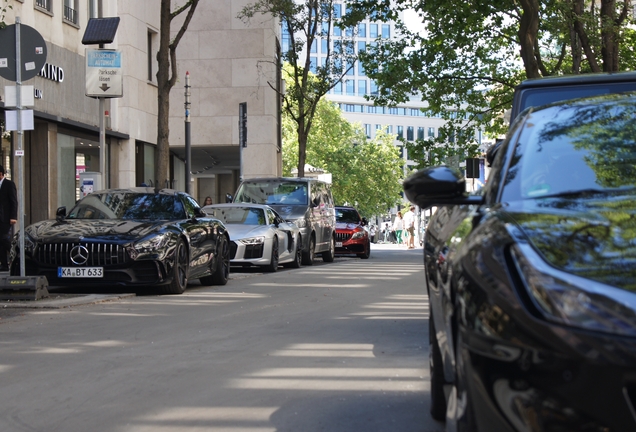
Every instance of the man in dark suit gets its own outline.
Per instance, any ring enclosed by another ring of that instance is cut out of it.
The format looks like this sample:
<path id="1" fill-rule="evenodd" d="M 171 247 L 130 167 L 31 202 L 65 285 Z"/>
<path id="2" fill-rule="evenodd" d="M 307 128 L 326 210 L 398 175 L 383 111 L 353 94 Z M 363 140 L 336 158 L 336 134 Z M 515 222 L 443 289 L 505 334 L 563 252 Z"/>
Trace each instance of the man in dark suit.
<path id="1" fill-rule="evenodd" d="M 0 165 L 0 271 L 8 271 L 8 256 L 11 244 L 11 226 L 17 223 L 17 214 L 18 210 L 17 193 L 15 183 L 4 177 L 5 172 L 3 167 Z"/>

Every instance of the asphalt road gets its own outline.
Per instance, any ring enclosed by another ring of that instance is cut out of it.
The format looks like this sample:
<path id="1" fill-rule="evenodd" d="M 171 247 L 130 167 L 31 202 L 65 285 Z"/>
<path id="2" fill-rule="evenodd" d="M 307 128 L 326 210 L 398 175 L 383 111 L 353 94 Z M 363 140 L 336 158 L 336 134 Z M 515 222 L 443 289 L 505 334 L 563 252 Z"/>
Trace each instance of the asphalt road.
<path id="1" fill-rule="evenodd" d="M 319 262 L 314 266 L 264 275 L 254 271 L 236 272 L 226 287 L 202 287 L 194 282 L 182 296 L 139 295 L 96 304 L 50 309 L 4 311 L 0 326 L 0 431 L 82 432 L 87 431 L 181 431 L 188 432 L 211 431 L 402 431 L 441 432 L 444 427 L 429 416 L 428 332 L 427 300 L 423 286 L 422 249 L 408 250 L 396 245 L 373 245 L 371 259 L 337 258 L 333 264 Z"/>

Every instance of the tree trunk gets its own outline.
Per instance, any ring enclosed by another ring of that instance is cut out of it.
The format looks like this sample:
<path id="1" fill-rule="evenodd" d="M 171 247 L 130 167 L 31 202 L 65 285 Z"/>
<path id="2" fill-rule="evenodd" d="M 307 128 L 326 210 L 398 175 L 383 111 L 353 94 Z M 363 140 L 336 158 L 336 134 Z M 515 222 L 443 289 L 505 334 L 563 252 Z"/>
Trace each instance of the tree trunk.
<path id="1" fill-rule="evenodd" d="M 574 28 L 579 38 L 580 43 L 592 71 L 593 72 L 601 72 L 601 69 L 598 64 L 595 53 L 592 50 L 591 45 L 582 21 L 584 0 L 574 0 Z"/>
<path id="2" fill-rule="evenodd" d="M 619 65 L 618 45 L 619 45 L 617 32 L 616 19 L 616 0 L 602 0 L 601 3 L 600 13 L 601 27 L 602 48 L 603 70 L 605 72 L 613 72 L 618 71 Z"/>
<path id="3" fill-rule="evenodd" d="M 540 77 L 538 63 L 535 53 L 535 47 L 538 39 L 539 19 L 539 5 L 538 0 L 520 0 L 523 11 L 520 21 L 518 35 L 520 46 L 520 54 L 522 58 L 526 72 L 526 78 L 536 78 Z"/>

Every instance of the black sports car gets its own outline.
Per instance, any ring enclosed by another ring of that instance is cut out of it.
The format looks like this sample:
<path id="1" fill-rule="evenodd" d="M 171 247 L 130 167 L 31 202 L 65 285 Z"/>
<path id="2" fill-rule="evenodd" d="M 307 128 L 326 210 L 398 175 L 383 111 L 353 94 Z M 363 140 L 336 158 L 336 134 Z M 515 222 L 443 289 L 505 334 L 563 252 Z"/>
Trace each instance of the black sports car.
<path id="1" fill-rule="evenodd" d="M 92 193 L 81 200 L 67 214 L 65 206 L 58 209 L 56 219 L 34 223 L 25 229 L 25 275 L 44 275 L 51 285 L 85 284 L 124 285 L 157 285 L 162 293 L 179 294 L 184 292 L 189 279 L 199 279 L 203 285 L 226 285 L 229 275 L 229 237 L 222 222 L 203 213 L 195 199 L 185 193 L 167 189 L 156 191 L 152 188 L 139 188 L 106 190 Z M 12 243 L 10 271 L 12 275 L 20 275 L 20 263 L 18 233 Z"/>
<path id="2" fill-rule="evenodd" d="M 424 208 L 438 206 L 427 227 L 424 244 L 424 265 L 430 312 L 429 326 L 432 414 L 435 419 L 446 420 L 447 430 L 482 431 L 636 431 L 636 95 L 624 94 L 569 101 L 522 112 L 494 157 L 488 181 L 481 195 L 465 195 L 464 179 L 450 168 L 438 167 L 422 170 L 406 180 L 403 186 L 408 199 Z"/>

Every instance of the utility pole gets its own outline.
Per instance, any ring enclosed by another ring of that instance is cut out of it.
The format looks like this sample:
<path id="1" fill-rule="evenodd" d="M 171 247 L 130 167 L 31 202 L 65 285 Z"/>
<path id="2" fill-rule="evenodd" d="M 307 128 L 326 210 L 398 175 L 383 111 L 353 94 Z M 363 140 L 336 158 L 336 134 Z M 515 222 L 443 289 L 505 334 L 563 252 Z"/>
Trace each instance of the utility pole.
<path id="1" fill-rule="evenodd" d="M 186 171 L 185 192 L 191 195 L 191 179 L 192 175 L 191 170 L 191 132 L 190 109 L 191 105 L 190 98 L 191 94 L 190 89 L 190 75 L 187 70 L 185 80 L 185 104 L 184 102 L 185 110 L 185 142 L 186 158 L 185 165 Z"/>

